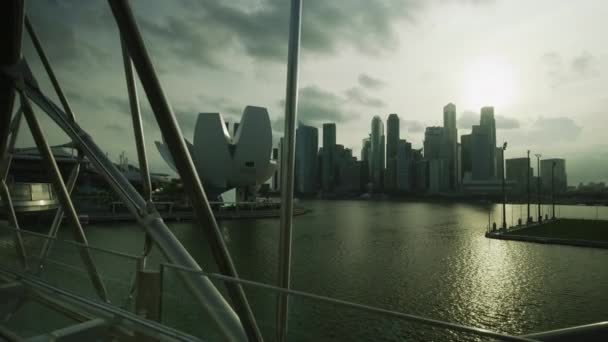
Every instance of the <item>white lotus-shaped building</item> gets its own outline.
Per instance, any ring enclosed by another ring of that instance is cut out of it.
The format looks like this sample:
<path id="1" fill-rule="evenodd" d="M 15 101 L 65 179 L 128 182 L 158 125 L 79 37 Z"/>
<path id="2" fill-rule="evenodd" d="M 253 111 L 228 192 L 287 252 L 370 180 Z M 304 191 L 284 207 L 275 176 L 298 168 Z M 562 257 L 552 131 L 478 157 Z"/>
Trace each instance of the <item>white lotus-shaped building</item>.
<path id="1" fill-rule="evenodd" d="M 213 199 L 228 190 L 238 187 L 248 187 L 262 184 L 271 177 L 276 168 L 276 163 L 271 160 L 272 146 L 272 133 L 270 119 L 265 107 L 246 106 L 234 138 L 229 132 L 220 113 L 200 113 L 197 119 L 192 143 L 185 140 L 200 178 L 209 196 Z M 164 143 L 156 141 L 156 145 L 161 155 L 172 168 L 176 170 L 174 163 L 168 148 Z"/>

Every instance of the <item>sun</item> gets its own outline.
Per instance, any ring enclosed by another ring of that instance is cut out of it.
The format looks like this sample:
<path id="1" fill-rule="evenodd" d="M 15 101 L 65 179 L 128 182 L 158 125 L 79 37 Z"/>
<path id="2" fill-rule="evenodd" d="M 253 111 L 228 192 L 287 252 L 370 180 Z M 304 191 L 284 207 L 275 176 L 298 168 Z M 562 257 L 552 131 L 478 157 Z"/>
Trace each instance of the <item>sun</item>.
<path id="1" fill-rule="evenodd" d="M 464 76 L 464 93 L 465 107 L 469 109 L 478 109 L 484 106 L 488 106 L 503 107 L 508 105 L 513 101 L 514 93 L 514 84 L 513 69 L 509 63 L 495 58 L 482 59 L 470 65 L 466 70 Z"/>

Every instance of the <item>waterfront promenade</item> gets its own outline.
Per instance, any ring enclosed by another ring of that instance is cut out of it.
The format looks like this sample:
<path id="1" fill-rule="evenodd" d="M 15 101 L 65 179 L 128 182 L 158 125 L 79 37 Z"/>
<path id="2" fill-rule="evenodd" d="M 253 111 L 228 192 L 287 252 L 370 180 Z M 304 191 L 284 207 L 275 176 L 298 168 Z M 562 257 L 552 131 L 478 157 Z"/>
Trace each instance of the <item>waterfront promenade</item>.
<path id="1" fill-rule="evenodd" d="M 534 223 L 527 225 L 512 227 L 507 230 L 500 230 L 490 231 L 486 233 L 486 237 L 496 239 L 521 241 L 548 244 L 554 244 L 583 247 L 604 248 L 608 249 L 608 221 L 604 220 L 576 219 L 554 219 L 538 223 Z"/>

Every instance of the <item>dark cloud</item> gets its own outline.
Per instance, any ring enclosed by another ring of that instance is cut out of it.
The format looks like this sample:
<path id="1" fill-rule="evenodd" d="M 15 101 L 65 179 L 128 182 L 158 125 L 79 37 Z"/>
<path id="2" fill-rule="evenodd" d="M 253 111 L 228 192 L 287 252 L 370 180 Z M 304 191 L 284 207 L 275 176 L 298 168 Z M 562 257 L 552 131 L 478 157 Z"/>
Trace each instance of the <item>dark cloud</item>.
<path id="1" fill-rule="evenodd" d="M 332 122 L 339 123 L 349 121 L 358 118 L 358 114 L 344 107 L 348 103 L 347 99 L 315 86 L 307 86 L 299 90 L 298 113 L 298 121 L 308 125 L 316 126 L 320 126 L 325 122 Z M 272 124 L 274 130 L 281 132 L 284 130 L 284 121 L 282 116 L 274 120 Z M 285 105 L 285 100 L 280 100 L 279 105 L 282 109 Z"/>
<path id="2" fill-rule="evenodd" d="M 587 52 L 583 52 L 580 56 L 575 57 L 572 62 L 572 68 L 574 72 L 583 75 L 587 75 L 592 72 L 592 65 L 594 61 L 594 57 Z"/>
<path id="3" fill-rule="evenodd" d="M 496 128 L 499 129 L 506 129 L 504 130 L 511 129 L 515 129 L 520 128 L 520 122 L 517 120 L 513 118 L 506 117 L 501 115 L 497 115 L 495 118 L 496 122 Z"/>
<path id="4" fill-rule="evenodd" d="M 569 58 L 565 58 L 556 52 L 547 52 L 541 56 L 541 62 L 545 69 L 546 74 L 550 83 L 551 87 L 556 88 L 574 82 L 587 80 L 598 75 L 596 67 L 596 59 L 591 53 L 584 51 L 579 55 L 572 58 L 568 64 Z"/>
<path id="5" fill-rule="evenodd" d="M 470 129 L 474 125 L 479 125 L 480 118 L 480 114 L 475 112 L 469 111 L 465 111 L 458 116 L 457 123 L 458 128 L 463 129 Z M 516 119 L 499 115 L 495 115 L 495 119 L 496 129 L 500 130 L 504 130 L 515 129 L 520 128 L 520 122 Z"/>
<path id="6" fill-rule="evenodd" d="M 204 95 L 200 95 L 199 99 L 202 106 L 200 111 L 207 112 L 220 112 L 224 118 L 239 119 L 246 106 L 244 105 L 240 106 L 238 105 L 228 98 L 222 97 L 217 98 Z"/>
<path id="7" fill-rule="evenodd" d="M 553 144 L 561 142 L 570 143 L 579 138 L 583 128 L 574 122 L 575 121 L 567 117 L 561 117 L 549 118 L 539 117 L 534 123 L 528 136 L 530 141 L 534 143 L 549 143 Z"/>
<path id="8" fill-rule="evenodd" d="M 146 39 L 152 44 L 148 44 L 155 56 L 177 56 L 180 60 L 179 65 L 185 61 L 198 65 L 206 65 L 212 67 L 218 67 L 222 65 L 220 51 L 224 53 L 224 49 L 231 41 L 229 34 L 223 29 L 214 25 L 205 25 L 203 30 L 201 25 L 193 20 L 189 22 L 187 16 L 183 17 L 177 16 L 167 16 L 161 20 L 158 18 L 142 18 L 138 21 Z"/>
<path id="9" fill-rule="evenodd" d="M 406 120 L 402 119 L 401 118 L 400 123 L 401 126 L 406 128 L 408 133 L 419 133 L 424 131 L 425 129 L 425 125 L 421 122 L 414 120 Z"/>
<path id="10" fill-rule="evenodd" d="M 366 88 L 372 89 L 376 89 L 381 88 L 385 86 L 385 82 L 379 79 L 375 78 L 372 77 L 366 74 L 360 74 L 358 78 L 358 81 L 360 85 Z"/>
<path id="11" fill-rule="evenodd" d="M 380 99 L 367 95 L 362 89 L 358 87 L 354 87 L 346 91 L 346 95 L 349 101 L 365 106 L 379 108 L 384 107 L 385 103 Z"/>
<path id="12" fill-rule="evenodd" d="M 480 116 L 479 113 L 474 112 L 470 111 L 465 111 L 458 115 L 457 121 L 457 125 L 459 129 L 470 129 L 474 125 L 478 125 L 480 120 Z"/>
<path id="13" fill-rule="evenodd" d="M 85 67 L 97 67 L 109 59 L 111 55 L 104 47 L 100 45 L 99 34 L 113 34 L 117 47 L 119 43 L 117 32 L 111 29 L 115 26 L 109 12 L 109 8 L 102 3 L 91 1 L 33 1 L 27 3 L 27 13 L 48 57 L 55 66 L 73 69 Z M 24 33 L 24 56 L 32 58 L 37 55 L 28 35 Z"/>
<path id="14" fill-rule="evenodd" d="M 161 19 L 142 18 L 142 25 L 144 29 L 154 35 L 163 48 L 183 58 L 203 64 L 215 65 L 222 61 L 218 56 L 226 48 L 241 47 L 247 55 L 264 60 L 285 61 L 288 35 L 290 1 L 280 0 L 262 0 L 255 8 L 236 5 L 230 2 L 184 0 L 172 7 L 172 15 Z M 397 33 L 394 27 L 395 22 L 409 17 L 413 11 L 419 7 L 420 0 L 375 0 L 371 1 L 359 0 L 340 2 L 314 0 L 306 3 L 303 8 L 302 45 L 304 52 L 311 52 L 323 54 L 334 54 L 342 43 L 353 46 L 361 52 L 374 55 L 389 50 L 394 50 L 398 45 Z"/>

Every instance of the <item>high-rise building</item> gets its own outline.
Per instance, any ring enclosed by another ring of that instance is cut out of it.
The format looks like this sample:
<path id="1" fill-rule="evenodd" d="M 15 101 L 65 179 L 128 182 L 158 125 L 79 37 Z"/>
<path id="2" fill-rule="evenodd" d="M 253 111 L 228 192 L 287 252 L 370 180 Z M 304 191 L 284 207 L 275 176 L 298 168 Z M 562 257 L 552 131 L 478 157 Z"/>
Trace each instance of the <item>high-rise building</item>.
<path id="1" fill-rule="evenodd" d="M 450 150 L 448 146 L 444 127 L 427 127 L 425 131 L 424 150 L 424 158 L 429 162 L 427 166 L 427 176 L 428 192 L 432 194 L 449 191 L 450 177 L 449 160 Z"/>
<path id="2" fill-rule="evenodd" d="M 443 109 L 443 117 L 444 133 L 446 141 L 447 155 L 449 171 L 449 187 L 453 190 L 457 188 L 459 182 L 458 157 L 459 159 L 458 150 L 458 141 L 457 137 L 458 135 L 456 123 L 456 106 L 452 103 L 448 103 Z"/>
<path id="3" fill-rule="evenodd" d="M 499 180 L 503 179 L 500 177 L 505 177 L 504 170 L 504 161 L 503 157 L 504 153 L 503 149 L 500 147 L 495 147 L 496 167 L 496 171 L 497 179 Z"/>
<path id="4" fill-rule="evenodd" d="M 361 166 L 352 154 L 352 150 L 344 147 L 343 145 L 336 145 L 336 151 L 335 155 L 336 159 L 336 181 L 335 190 L 337 193 L 348 194 L 359 193 L 361 186 Z"/>
<path id="5" fill-rule="evenodd" d="M 400 134 L 399 119 L 398 115 L 393 113 L 388 116 L 387 123 L 387 134 L 386 153 L 387 175 L 387 179 L 385 179 L 385 188 L 389 190 L 396 190 L 397 178 L 398 171 L 397 168 L 397 162 L 398 146 L 400 138 Z"/>
<path id="6" fill-rule="evenodd" d="M 412 144 L 403 139 L 400 139 L 398 144 L 397 153 L 397 166 L 396 189 L 399 191 L 412 191 L 412 183 L 413 177 L 412 173 L 413 167 L 413 158 L 411 145 Z"/>
<path id="7" fill-rule="evenodd" d="M 295 157 L 296 161 L 295 178 L 296 182 L 295 187 L 297 192 L 307 194 L 311 194 L 316 192 L 318 187 L 316 166 L 318 149 L 318 128 L 300 124 L 299 125 L 296 131 L 296 153 Z"/>
<path id="8" fill-rule="evenodd" d="M 552 185 L 554 185 L 555 193 L 562 193 L 566 191 L 568 186 L 567 179 L 566 167 L 566 163 L 565 159 L 557 158 L 553 158 L 551 159 L 545 159 L 541 160 L 540 164 L 541 184 L 544 192 L 551 193 L 552 189 Z M 552 173 L 553 163 L 555 163 L 554 176 L 554 184 L 552 184 Z"/>
<path id="9" fill-rule="evenodd" d="M 465 177 L 471 177 L 472 171 L 472 134 L 461 135 L 460 161 L 461 167 L 461 177 L 460 182 Z"/>
<path id="10" fill-rule="evenodd" d="M 486 181 L 493 178 L 493 170 L 495 154 L 495 147 L 492 147 L 491 142 L 490 130 L 483 126 L 479 125 L 472 126 L 471 141 L 471 172 L 472 180 L 481 181 Z"/>
<path id="11" fill-rule="evenodd" d="M 323 191 L 332 191 L 335 180 L 334 178 L 335 174 L 334 166 L 335 166 L 334 156 L 336 143 L 336 127 L 335 123 L 323 123 L 323 143 L 322 166 L 322 187 Z"/>
<path id="12" fill-rule="evenodd" d="M 481 108 L 480 126 L 484 127 L 487 131 L 489 141 L 488 148 L 490 153 L 490 157 L 488 161 L 489 165 L 489 169 L 490 177 L 498 177 L 497 171 L 496 146 L 496 127 L 494 113 L 494 107 L 489 106 Z"/>
<path id="13" fill-rule="evenodd" d="M 445 154 L 445 150 L 444 127 L 427 127 L 425 131 L 424 148 L 424 158 L 428 160 L 436 159 L 440 159 L 444 158 Z"/>
<path id="14" fill-rule="evenodd" d="M 371 150 L 370 175 L 374 190 L 381 190 L 383 187 L 384 159 L 384 127 L 382 121 L 379 116 L 374 116 L 372 120 L 371 129 Z"/>
<path id="15" fill-rule="evenodd" d="M 362 140 L 361 160 L 364 161 L 368 162 L 370 161 L 371 149 L 371 138 L 369 137 Z"/>
<path id="16" fill-rule="evenodd" d="M 528 177 L 532 178 L 533 174 L 533 168 L 528 166 L 528 158 L 524 157 L 525 158 L 512 158 L 506 160 L 506 180 L 509 181 L 515 182 L 514 190 L 519 194 L 525 194 L 527 191 Z M 531 187 L 531 191 L 535 190 Z"/>
<path id="17" fill-rule="evenodd" d="M 449 189 L 449 180 L 447 176 L 449 175 L 448 164 L 447 159 L 432 159 L 428 161 L 428 193 L 433 194 L 437 194 L 445 192 Z"/>

